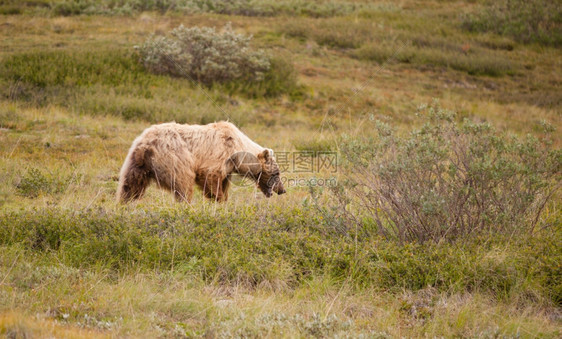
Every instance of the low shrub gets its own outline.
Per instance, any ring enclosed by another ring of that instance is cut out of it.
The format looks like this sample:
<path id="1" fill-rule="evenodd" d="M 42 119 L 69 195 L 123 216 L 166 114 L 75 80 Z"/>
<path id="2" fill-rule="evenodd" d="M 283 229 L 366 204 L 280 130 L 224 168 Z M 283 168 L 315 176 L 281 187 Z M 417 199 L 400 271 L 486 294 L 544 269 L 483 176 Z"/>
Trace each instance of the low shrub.
<path id="1" fill-rule="evenodd" d="M 69 183 L 66 178 L 61 178 L 51 173 L 39 170 L 38 168 L 29 168 L 23 175 L 15 186 L 16 190 L 18 194 L 29 198 L 35 198 L 42 194 L 50 194 L 61 193 L 65 191 Z"/>
<path id="2" fill-rule="evenodd" d="M 49 0 L 28 0 L 24 1 L 16 0 L 0 0 L 0 15 L 17 15 L 21 14 L 25 12 L 29 9 L 35 9 L 39 10 L 44 9 L 49 7 Z"/>
<path id="3" fill-rule="evenodd" d="M 303 86 L 299 85 L 297 79 L 297 73 L 292 63 L 287 58 L 279 56 L 269 57 L 270 68 L 264 75 L 262 81 L 230 81 L 223 84 L 217 89 L 225 89 L 229 94 L 242 93 L 249 98 L 273 97 L 285 94 L 289 95 L 293 100 L 302 97 L 303 91 Z"/>
<path id="4" fill-rule="evenodd" d="M 0 15 L 15 15 L 22 14 L 23 10 L 19 7 L 13 6 L 0 6 Z"/>
<path id="5" fill-rule="evenodd" d="M 55 15 L 66 16 L 77 15 L 82 13 L 93 3 L 88 1 L 65 0 L 59 2 L 53 3 L 51 11 Z"/>
<path id="6" fill-rule="evenodd" d="M 291 288 L 320 276 L 361 287 L 378 288 L 389 291 L 416 290 L 432 287 L 446 292 L 473 291 L 488 292 L 499 299 L 515 294 L 529 294 L 560 304 L 562 298 L 560 262 L 562 258 L 561 229 L 545 229 L 542 233 L 513 238 L 500 235 L 488 238 L 475 236 L 458 243 L 411 243 L 404 245 L 385 240 L 373 233 L 344 234 L 336 231 L 312 208 L 299 207 L 283 208 L 269 207 L 265 211 L 248 206 L 235 209 L 217 209 L 214 215 L 204 211 L 179 209 L 171 210 L 97 210 L 73 211 L 58 209 L 24 210 L 0 215 L 0 245 L 22 248 L 30 255 L 48 255 L 61 264 L 82 269 L 105 268 L 117 273 L 130 271 L 174 271 L 197 276 L 209 282 L 253 286 L 264 285 Z"/>
<path id="7" fill-rule="evenodd" d="M 255 16 L 274 16 L 285 15 L 289 16 L 326 17 L 346 15 L 363 8 L 369 8 L 366 4 L 357 3 L 348 1 L 314 1 L 292 0 L 279 1 L 267 0 L 233 0 L 229 1 L 213 0 L 192 0 L 187 3 L 185 8 L 196 11 L 234 15 Z"/>
<path id="8" fill-rule="evenodd" d="M 252 50 L 249 45 L 252 37 L 235 33 L 229 24 L 220 33 L 213 28 L 205 27 L 198 27 L 188 28 L 181 26 L 171 31 L 169 36 L 151 37 L 142 45 L 136 47 L 142 64 L 153 73 L 185 77 L 209 86 L 216 84 L 224 84 L 227 89 L 244 92 L 251 96 L 273 96 L 282 93 L 290 93 L 296 89 L 296 76 L 292 64 L 280 58 L 270 58 L 261 50 Z"/>
<path id="9" fill-rule="evenodd" d="M 50 3 L 51 13 L 55 15 L 67 16 L 84 14 L 89 15 L 130 15 L 145 11 L 157 11 L 162 13 L 170 11 L 185 13 L 196 13 L 200 12 L 248 16 L 304 16 L 313 18 L 340 16 L 363 10 L 369 10 L 374 7 L 368 4 L 349 1 L 323 1 L 285 0 L 278 1 L 270 0 L 231 0 L 227 1 L 217 0 L 149 0 L 145 1 L 133 0 L 55 0 Z"/>
<path id="10" fill-rule="evenodd" d="M 420 112 L 426 121 L 422 127 L 403 137 L 396 134 L 386 124 L 379 122 L 377 126 L 378 137 L 365 140 L 349 138 L 340 145 L 342 156 L 347 162 L 349 176 L 345 188 L 335 191 L 338 206 L 352 221 L 365 225 L 373 225 L 381 235 L 403 241 L 435 241 L 459 239 L 469 235 L 517 234 L 532 233 L 545 206 L 562 183 L 562 150 L 549 147 L 548 139 L 538 139 L 530 135 L 522 139 L 497 132 L 489 123 L 477 123 L 467 120 L 458 125 L 454 120 L 454 114 L 431 104 Z"/>
<path id="11" fill-rule="evenodd" d="M 558 47 L 562 46 L 562 13 L 560 10 L 560 3 L 556 1 L 544 0 L 501 0 L 499 1 L 489 1 L 485 8 L 479 12 L 465 17 L 462 25 L 465 30 L 476 32 L 493 32 L 501 35 L 508 36 L 522 43 L 530 43 L 534 42 Z"/>
<path id="12" fill-rule="evenodd" d="M 248 45 L 253 37 L 235 33 L 229 24 L 221 32 L 217 32 L 214 28 L 206 27 L 196 27 L 188 28 L 181 26 L 171 31 L 169 37 L 151 37 L 142 45 L 136 47 L 143 65 L 153 73 L 187 77 L 206 84 L 226 82 L 235 80 L 256 81 L 262 81 L 265 73 L 270 69 L 270 62 L 262 50 L 253 51 Z"/>
<path id="13" fill-rule="evenodd" d="M 146 0 L 142 1 L 136 0 L 55 0 L 50 3 L 50 7 L 52 15 L 67 16 L 78 15 L 82 14 L 89 15 L 129 15 L 144 11 L 156 11 L 164 13 L 170 10 L 176 10 L 181 8 L 187 4 L 188 0 Z"/>

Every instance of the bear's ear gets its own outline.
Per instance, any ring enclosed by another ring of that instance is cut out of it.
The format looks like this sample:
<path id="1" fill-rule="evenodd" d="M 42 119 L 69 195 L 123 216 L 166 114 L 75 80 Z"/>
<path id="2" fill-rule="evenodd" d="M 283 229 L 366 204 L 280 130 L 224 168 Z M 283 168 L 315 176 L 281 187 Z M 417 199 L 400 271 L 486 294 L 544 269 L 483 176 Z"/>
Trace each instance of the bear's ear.
<path id="1" fill-rule="evenodd" d="M 265 159 L 263 160 L 268 161 L 270 157 L 270 151 L 272 150 L 266 149 L 259 154 L 258 153 L 258 158 L 261 159 Z"/>

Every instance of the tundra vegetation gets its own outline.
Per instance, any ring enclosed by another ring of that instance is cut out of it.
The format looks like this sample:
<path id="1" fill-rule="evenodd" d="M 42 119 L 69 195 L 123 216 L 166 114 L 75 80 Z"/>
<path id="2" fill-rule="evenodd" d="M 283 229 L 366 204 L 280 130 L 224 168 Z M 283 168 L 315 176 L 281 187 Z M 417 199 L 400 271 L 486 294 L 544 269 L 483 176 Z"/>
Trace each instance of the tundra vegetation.
<path id="1" fill-rule="evenodd" d="M 10 337 L 466 337 L 560 337 L 562 333 L 562 215 L 560 208 L 562 79 L 560 3 L 554 0 L 435 1 L 167 0 L 0 0 L 0 334 Z M 235 181 L 227 204 L 209 203 L 197 192 L 191 205 L 176 203 L 172 195 L 152 187 L 142 200 L 125 206 L 115 204 L 118 174 L 132 140 L 150 124 L 174 120 L 181 123 L 205 123 L 229 119 L 255 141 L 280 153 L 314 151 L 316 164 L 322 152 L 338 153 L 337 173 L 328 169 L 300 172 L 289 164 L 285 177 L 302 179 L 284 195 L 264 199 L 254 186 Z M 315 179 L 336 177 L 337 186 L 315 186 Z"/>

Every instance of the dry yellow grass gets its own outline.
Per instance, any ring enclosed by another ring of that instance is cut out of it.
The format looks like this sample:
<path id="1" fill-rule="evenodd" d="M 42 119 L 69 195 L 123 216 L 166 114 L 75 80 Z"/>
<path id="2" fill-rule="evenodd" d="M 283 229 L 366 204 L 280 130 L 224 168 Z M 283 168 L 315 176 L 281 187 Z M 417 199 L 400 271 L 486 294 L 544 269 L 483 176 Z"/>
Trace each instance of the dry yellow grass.
<path id="1" fill-rule="evenodd" d="M 107 338 L 111 337 L 107 333 L 103 333 L 99 331 L 81 328 L 77 326 L 68 325 L 55 320 L 43 319 L 40 317 L 32 317 L 14 311 L 0 314 L 0 334 L 8 338 L 66 338 L 70 339 L 89 338 L 95 339 L 100 338 Z"/>
<path id="2" fill-rule="evenodd" d="M 16 333 L 36 337 L 89 338 L 130 336 L 147 338 L 162 336 L 196 336 L 229 337 L 249 336 L 294 338 L 303 336 L 328 337 L 339 335 L 355 337 L 361 335 L 380 337 L 461 337 L 515 336 L 526 338 L 559 333 L 561 327 L 551 317 L 558 313 L 555 309 L 494 300 L 478 293 L 453 294 L 441 293 L 429 288 L 414 293 L 407 291 L 391 294 L 369 289 L 358 291 L 346 284 L 336 284 L 322 278 L 315 279 L 293 290 L 287 290 L 264 286 L 252 289 L 240 286 L 224 286 L 207 284 L 179 272 L 151 275 L 132 272 L 121 277 L 109 278 L 105 272 L 82 272 L 58 266 L 59 277 L 45 277 L 41 287 L 28 291 L 16 289 L 10 294 L 11 302 L 3 303 L 2 308 L 26 309 L 25 313 L 8 313 L 0 317 L 0 333 Z M 42 305 L 52 305 L 46 313 Z"/>

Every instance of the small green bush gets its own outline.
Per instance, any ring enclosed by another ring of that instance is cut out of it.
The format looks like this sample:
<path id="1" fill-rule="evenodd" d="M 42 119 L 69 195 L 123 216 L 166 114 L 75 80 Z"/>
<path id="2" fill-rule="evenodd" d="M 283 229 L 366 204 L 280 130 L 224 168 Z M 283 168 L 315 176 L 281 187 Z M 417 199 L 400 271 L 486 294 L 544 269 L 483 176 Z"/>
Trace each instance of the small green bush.
<path id="1" fill-rule="evenodd" d="M 270 68 L 269 60 L 261 50 L 253 51 L 248 47 L 252 37 L 235 33 L 228 24 L 220 34 L 214 28 L 204 27 L 185 28 L 183 25 L 171 31 L 170 37 L 153 37 L 149 39 L 142 45 L 137 47 L 141 61 L 146 68 L 155 73 L 187 77 L 206 84 L 226 82 L 235 80 L 258 81 L 263 80 L 265 74 Z"/>
<path id="2" fill-rule="evenodd" d="M 511 234 L 532 233 L 545 206 L 562 183 L 562 150 L 550 148 L 548 139 L 540 140 L 531 136 L 521 139 L 496 132 L 491 124 L 466 121 L 459 125 L 455 122 L 453 113 L 433 105 L 424 108 L 420 112 L 426 120 L 423 127 L 404 137 L 397 135 L 384 123 L 377 123 L 378 138 L 363 140 L 350 138 L 341 143 L 340 147 L 343 158 L 347 161 L 349 177 L 345 190 L 335 191 L 342 213 L 355 222 L 373 226 L 382 235 L 402 241 L 453 240 L 479 234 Z"/>
<path id="3" fill-rule="evenodd" d="M 278 96 L 283 94 L 287 94 L 294 99 L 302 97 L 303 87 L 298 84 L 297 79 L 297 73 L 292 63 L 285 58 L 278 56 L 274 56 L 269 59 L 270 66 L 269 70 L 265 73 L 262 81 L 230 81 L 224 84 L 219 89 L 224 88 L 231 94 L 238 93 L 242 93 L 251 98 L 270 97 Z"/>
<path id="4" fill-rule="evenodd" d="M 23 196 L 30 198 L 35 198 L 42 194 L 52 194 L 64 192 L 68 186 L 67 178 L 60 178 L 50 173 L 46 173 L 36 168 L 29 168 L 23 175 L 15 187 L 18 193 Z"/>
<path id="5" fill-rule="evenodd" d="M 316 153 L 321 152 L 329 152 L 334 151 L 335 147 L 335 143 L 331 140 L 314 138 L 316 139 L 293 140 L 293 145 L 297 151 L 311 151 Z"/>
<path id="6" fill-rule="evenodd" d="M 53 14 L 62 16 L 66 16 L 77 15 L 83 13 L 89 6 L 93 2 L 89 1 L 70 0 L 67 0 L 54 3 L 52 9 Z"/>
<path id="7" fill-rule="evenodd" d="M 0 15 L 17 15 L 22 13 L 23 12 L 21 8 L 20 7 L 10 6 L 0 6 Z"/>
<path id="8" fill-rule="evenodd" d="M 171 31 L 169 37 L 151 37 L 142 45 L 136 47 L 143 65 L 149 70 L 158 74 L 167 74 L 186 77 L 207 84 L 226 82 L 235 80 L 256 81 L 262 81 L 265 73 L 270 69 L 270 62 L 262 50 L 254 51 L 248 47 L 252 37 L 235 33 L 228 24 L 222 32 L 217 32 L 214 28 L 206 27 L 185 28 L 183 25 Z"/>
<path id="9" fill-rule="evenodd" d="M 478 13 L 466 16 L 462 24 L 463 28 L 469 31 L 480 32 L 493 32 L 502 35 L 511 37 L 516 40 L 523 43 L 529 43 L 534 42 L 558 47 L 562 46 L 562 13 L 559 1 L 543 0 L 501 0 L 499 1 L 489 1 L 486 7 Z"/>
<path id="10" fill-rule="evenodd" d="M 229 23 L 220 33 L 213 28 L 205 27 L 198 27 L 188 28 L 181 26 L 171 31 L 170 36 L 151 37 L 142 45 L 136 47 L 142 64 L 150 71 L 157 74 L 166 74 L 190 79 L 210 86 L 214 84 L 222 84 L 231 91 L 242 91 L 251 96 L 272 96 L 284 93 L 290 93 L 296 89 L 296 76 L 292 64 L 280 58 L 270 58 L 261 50 L 253 51 L 249 45 L 252 37 L 235 33 Z"/>
<path id="11" fill-rule="evenodd" d="M 0 15 L 16 15 L 21 14 L 25 12 L 29 9 L 36 9 L 40 10 L 49 7 L 49 0 L 28 0 L 24 1 L 16 0 L 0 0 Z"/>

